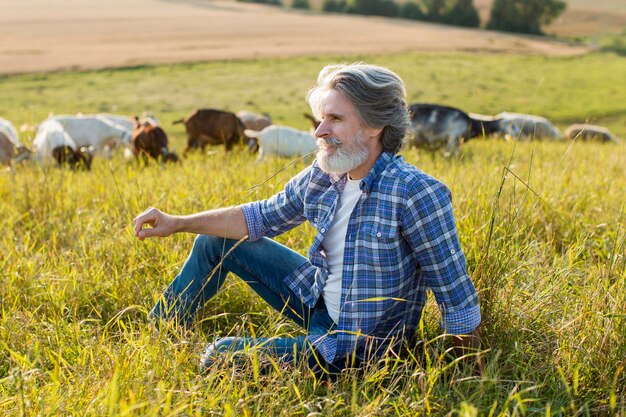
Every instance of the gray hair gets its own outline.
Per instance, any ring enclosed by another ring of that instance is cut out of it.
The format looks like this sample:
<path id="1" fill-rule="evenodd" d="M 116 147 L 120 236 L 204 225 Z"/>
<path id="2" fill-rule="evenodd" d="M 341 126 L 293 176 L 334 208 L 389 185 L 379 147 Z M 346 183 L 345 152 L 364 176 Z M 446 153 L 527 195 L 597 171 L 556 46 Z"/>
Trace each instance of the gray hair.
<path id="1" fill-rule="evenodd" d="M 315 116 L 319 118 L 322 111 L 322 93 L 333 89 L 341 92 L 350 100 L 355 107 L 358 115 L 367 126 L 375 128 L 382 128 L 381 140 L 384 150 L 395 153 L 399 151 L 404 141 L 410 122 L 409 114 L 406 102 L 406 93 L 404 84 L 399 76 L 387 68 L 361 63 L 345 65 L 328 65 L 320 71 L 316 86 L 307 93 L 307 100 Z"/>

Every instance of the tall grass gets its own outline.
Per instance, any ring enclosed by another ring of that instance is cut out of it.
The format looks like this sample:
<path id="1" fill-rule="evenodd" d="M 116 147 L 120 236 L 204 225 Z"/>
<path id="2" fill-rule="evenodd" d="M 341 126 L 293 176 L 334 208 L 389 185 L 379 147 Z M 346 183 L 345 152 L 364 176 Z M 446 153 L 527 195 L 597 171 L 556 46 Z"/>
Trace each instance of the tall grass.
<path id="1" fill-rule="evenodd" d="M 623 145 L 604 146 L 590 143 L 510 143 L 493 139 L 466 142 L 460 159 L 450 160 L 412 150 L 402 151 L 406 159 L 451 187 L 459 234 L 470 272 L 478 289 L 484 318 L 482 329 L 486 367 L 482 377 L 448 359 L 446 338 L 439 335 L 437 307 L 431 299 L 425 311 L 420 338 L 425 342 L 404 358 L 388 357 L 361 372 L 349 372 L 330 382 L 318 379 L 304 366 L 272 365 L 268 373 L 261 372 L 263 358 L 252 352 L 250 362 L 238 370 L 224 363 L 202 376 L 197 374 L 197 362 L 205 343 L 220 335 L 245 334 L 276 336 L 301 332 L 295 325 L 272 310 L 239 280 L 231 276 L 220 294 L 208 303 L 191 330 L 184 332 L 172 327 L 156 333 L 146 321 L 146 313 L 183 263 L 194 239 L 190 234 L 140 242 L 133 237 L 131 218 L 151 204 L 172 213 L 186 213 L 270 196 L 306 164 L 300 161 L 282 170 L 290 161 L 274 158 L 257 165 L 246 152 L 193 154 L 180 165 L 141 167 L 125 162 L 119 153 L 112 160 L 96 159 L 89 174 L 27 164 L 0 175 L 0 309 L 0 415 L 107 415 L 111 416 L 246 415 L 626 415 L 626 197 L 626 150 Z M 58 94 L 77 104 L 75 89 L 85 80 L 119 72 L 40 75 L 54 84 L 65 78 L 79 82 L 56 87 Z M 305 225 L 277 239 L 305 254 L 315 230 Z M 304 60 L 295 60 L 294 79 L 302 83 L 311 70 Z M 231 65 L 244 72 L 249 65 L 224 64 L 214 76 L 232 71 Z M 290 97 L 292 85 L 276 87 L 275 97 Z M 4 89 L 11 81 L 32 83 L 34 75 L 2 80 Z M 285 120 L 297 120 L 300 108 L 285 112 Z M 621 115 L 620 104 L 605 104 L 607 111 Z M 246 92 L 232 86 L 229 96 L 244 97 Z M 44 99 L 31 105 L 57 111 Z M 13 114 L 25 120 L 32 114 L 23 108 Z M 415 56 L 395 56 L 387 60 L 413 60 Z M 170 71 L 165 67 L 141 69 L 147 72 Z M 282 115 L 279 101 L 271 114 Z M 270 62 L 287 68 L 287 61 Z M 121 100 L 130 109 L 129 95 Z M 102 98 L 110 106 L 118 100 Z"/>

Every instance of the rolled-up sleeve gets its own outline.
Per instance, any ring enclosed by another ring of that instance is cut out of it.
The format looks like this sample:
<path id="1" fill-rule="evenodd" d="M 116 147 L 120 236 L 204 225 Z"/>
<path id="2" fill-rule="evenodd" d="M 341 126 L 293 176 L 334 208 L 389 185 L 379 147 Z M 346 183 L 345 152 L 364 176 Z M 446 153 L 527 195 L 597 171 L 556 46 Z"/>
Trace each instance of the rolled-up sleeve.
<path id="1" fill-rule="evenodd" d="M 303 202 L 310 176 L 311 167 L 308 167 L 293 178 L 288 182 L 283 190 L 267 199 L 244 204 L 241 206 L 248 229 L 248 241 L 255 241 L 264 237 L 273 237 L 281 234 L 291 229 L 300 224 L 306 219 L 304 215 L 304 204 Z"/>
<path id="2" fill-rule="evenodd" d="M 466 271 L 466 259 L 460 246 L 454 218 L 450 191 L 443 183 L 433 182 L 420 190 L 408 199 L 402 225 L 408 225 L 403 232 L 405 238 L 411 245 L 418 263 L 421 277 L 432 291 L 439 307 L 442 318 L 441 327 L 449 334 L 469 334 L 480 324 L 481 318 L 477 294 L 473 283 Z"/>
<path id="3" fill-rule="evenodd" d="M 467 308 L 453 312 L 446 312 L 445 308 L 441 308 L 442 318 L 440 325 L 441 327 L 446 333 L 458 335 L 468 334 L 474 331 L 479 325 L 481 321 L 481 317 L 480 308 L 478 304 L 467 307 Z"/>
<path id="4" fill-rule="evenodd" d="M 263 228 L 260 219 L 261 219 L 261 215 L 259 207 L 259 202 L 251 202 L 253 203 L 248 203 L 241 206 L 248 229 L 248 241 L 256 241 L 262 238 L 266 233 L 266 229 Z"/>

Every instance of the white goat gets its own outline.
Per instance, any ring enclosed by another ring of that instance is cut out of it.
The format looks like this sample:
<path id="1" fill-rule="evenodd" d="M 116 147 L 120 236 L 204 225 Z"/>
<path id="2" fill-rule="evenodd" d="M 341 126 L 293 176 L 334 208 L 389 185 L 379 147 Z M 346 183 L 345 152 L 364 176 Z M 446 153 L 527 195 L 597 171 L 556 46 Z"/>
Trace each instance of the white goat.
<path id="1" fill-rule="evenodd" d="M 53 118 L 46 120 L 40 124 L 35 138 L 33 142 L 33 147 L 39 162 L 43 162 L 53 158 L 53 149 L 64 147 L 68 147 L 75 151 L 78 149 L 76 143 L 64 129 L 60 122 Z"/>
<path id="2" fill-rule="evenodd" d="M 586 124 L 574 124 L 565 129 L 565 137 L 570 140 L 594 140 L 606 143 L 610 142 L 615 143 L 619 143 L 619 139 L 605 127 L 596 125 Z"/>
<path id="3" fill-rule="evenodd" d="M 503 134 L 508 135 L 514 139 L 528 140 L 537 139 L 548 139 L 563 140 L 563 134 L 549 120 L 544 117 L 535 115 L 514 113 L 503 112 L 495 116 L 495 119 L 498 120 L 498 127 Z"/>
<path id="4" fill-rule="evenodd" d="M 77 147 L 86 147 L 93 146 L 96 151 L 104 151 L 106 156 L 110 157 L 112 149 L 120 145 L 129 143 L 134 125 L 129 128 L 127 124 L 121 125 L 110 118 L 111 115 L 106 116 L 92 115 L 81 115 L 77 116 L 62 115 L 51 118 L 58 121 L 73 140 Z"/>
<path id="5" fill-rule="evenodd" d="M 252 138 L 256 138 L 259 148 L 259 155 L 256 161 L 260 161 L 266 155 L 274 155 L 286 157 L 303 156 L 315 151 L 318 149 L 315 138 L 310 133 L 285 126 L 271 125 L 261 131 L 245 130 L 245 136 Z"/>

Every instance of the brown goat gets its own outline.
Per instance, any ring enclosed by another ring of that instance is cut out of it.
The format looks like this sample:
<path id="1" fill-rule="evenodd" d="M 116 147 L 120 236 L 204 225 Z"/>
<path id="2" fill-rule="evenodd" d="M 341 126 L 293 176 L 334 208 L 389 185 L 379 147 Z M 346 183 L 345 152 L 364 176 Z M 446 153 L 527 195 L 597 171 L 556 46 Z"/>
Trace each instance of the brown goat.
<path id="1" fill-rule="evenodd" d="M 150 123 L 141 123 L 136 117 L 136 126 L 131 136 L 130 147 L 133 154 L 138 158 L 141 156 L 146 163 L 150 157 L 151 158 L 165 162 L 178 162 L 179 158 L 175 153 L 170 151 L 168 147 L 168 137 L 160 126 L 156 126 Z"/>
<path id="2" fill-rule="evenodd" d="M 207 145 L 215 145 L 224 144 L 226 151 L 230 151 L 236 144 L 242 144 L 246 139 L 244 132 L 245 127 L 241 121 L 234 113 L 230 112 L 212 109 L 199 109 L 186 117 L 173 122 L 173 124 L 184 123 L 188 138 L 187 146 L 183 153 L 184 156 L 191 149 L 200 149 L 204 151 Z"/>
<path id="3" fill-rule="evenodd" d="M 82 147 L 76 150 L 73 149 L 69 146 L 64 145 L 57 147 L 52 150 L 52 155 L 60 167 L 66 164 L 73 170 L 83 169 L 90 171 L 93 158 L 94 146 Z"/>

